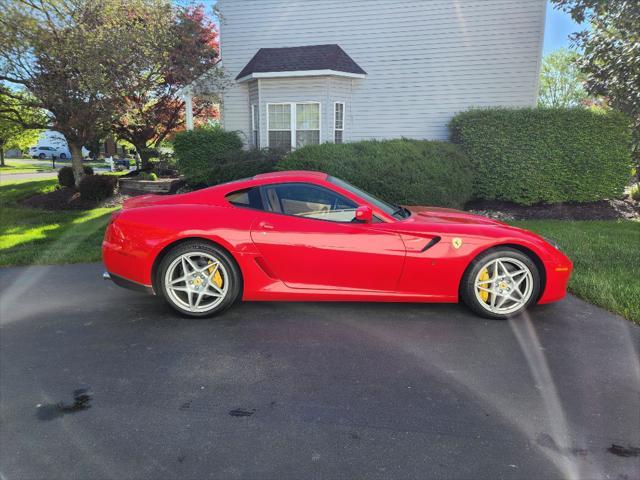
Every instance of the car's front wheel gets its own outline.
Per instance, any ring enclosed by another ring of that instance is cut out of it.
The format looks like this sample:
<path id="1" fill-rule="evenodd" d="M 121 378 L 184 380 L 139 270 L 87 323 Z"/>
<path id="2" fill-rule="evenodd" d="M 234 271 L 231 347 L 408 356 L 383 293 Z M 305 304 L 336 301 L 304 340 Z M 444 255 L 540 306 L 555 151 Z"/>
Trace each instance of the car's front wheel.
<path id="1" fill-rule="evenodd" d="M 66 160 L 67 157 L 65 153 L 61 153 L 59 158 L 62 160 Z"/>
<path id="2" fill-rule="evenodd" d="M 38 157 L 40 160 L 44 160 L 46 157 L 47 156 L 43 153 L 40 153 L 38 156 Z"/>
<path id="3" fill-rule="evenodd" d="M 540 274 L 535 263 L 530 257 L 515 249 L 506 247 L 502 247 L 488 251 L 480 255 L 474 260 L 465 273 L 462 280 L 460 291 L 461 298 L 466 305 L 479 315 L 490 318 L 499 319 L 505 319 L 520 314 L 536 301 L 540 292 Z"/>
<path id="4" fill-rule="evenodd" d="M 239 270 L 235 262 L 226 251 L 212 244 L 198 241 L 190 241 L 174 247 L 162 260 L 158 268 L 157 279 L 158 292 L 174 309 L 186 315 L 194 317 L 202 317 L 217 314 L 232 305 L 239 296 L 241 288 L 241 278 Z"/>

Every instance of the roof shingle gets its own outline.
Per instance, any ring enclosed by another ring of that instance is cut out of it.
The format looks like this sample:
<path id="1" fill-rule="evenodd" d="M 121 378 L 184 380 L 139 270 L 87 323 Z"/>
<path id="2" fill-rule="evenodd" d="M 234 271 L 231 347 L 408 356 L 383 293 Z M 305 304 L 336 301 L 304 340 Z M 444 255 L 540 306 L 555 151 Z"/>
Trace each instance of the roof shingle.
<path id="1" fill-rule="evenodd" d="M 278 48 L 261 48 L 238 75 L 237 80 L 255 73 L 265 73 L 299 71 L 329 70 L 362 75 L 367 74 L 338 44 L 321 45 Z"/>

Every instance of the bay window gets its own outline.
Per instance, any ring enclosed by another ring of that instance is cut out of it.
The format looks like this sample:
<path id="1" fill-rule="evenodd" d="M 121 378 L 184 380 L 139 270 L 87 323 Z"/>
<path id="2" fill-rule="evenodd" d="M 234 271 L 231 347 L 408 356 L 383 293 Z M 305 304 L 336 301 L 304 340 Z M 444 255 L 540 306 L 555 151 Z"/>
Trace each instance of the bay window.
<path id="1" fill-rule="evenodd" d="M 287 151 L 307 145 L 320 143 L 320 103 L 313 102 L 267 104 L 268 116 L 268 147 Z"/>

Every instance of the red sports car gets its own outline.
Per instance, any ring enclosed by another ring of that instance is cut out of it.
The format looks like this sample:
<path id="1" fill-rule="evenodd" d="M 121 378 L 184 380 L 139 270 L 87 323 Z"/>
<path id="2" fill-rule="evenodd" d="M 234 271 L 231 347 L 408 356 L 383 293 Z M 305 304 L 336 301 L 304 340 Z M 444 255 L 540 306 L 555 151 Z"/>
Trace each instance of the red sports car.
<path id="1" fill-rule="evenodd" d="M 261 175 L 184 194 L 169 196 L 148 195 L 127 200 L 122 211 L 114 213 L 104 236 L 103 253 L 105 276 L 121 286 L 141 289 L 164 298 L 175 310 L 195 318 L 221 312 L 238 300 L 259 301 L 341 301 L 462 302 L 478 314 L 492 318 L 506 318 L 519 313 L 532 304 L 554 302 L 564 297 L 572 266 L 571 261 L 550 242 L 530 232 L 483 217 L 451 209 L 418 207 L 406 208 L 385 202 L 341 180 L 320 172 L 288 171 Z"/>

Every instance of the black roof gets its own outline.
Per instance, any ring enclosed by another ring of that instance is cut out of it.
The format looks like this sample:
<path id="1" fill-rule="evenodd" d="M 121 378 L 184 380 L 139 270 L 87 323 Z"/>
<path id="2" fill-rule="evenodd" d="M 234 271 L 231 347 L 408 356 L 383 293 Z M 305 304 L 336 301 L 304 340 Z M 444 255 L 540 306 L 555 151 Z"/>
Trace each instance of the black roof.
<path id="1" fill-rule="evenodd" d="M 332 70 L 356 74 L 367 74 L 338 44 L 321 45 L 278 48 L 261 48 L 238 75 L 236 80 L 255 73 L 262 73 L 317 70 Z"/>

